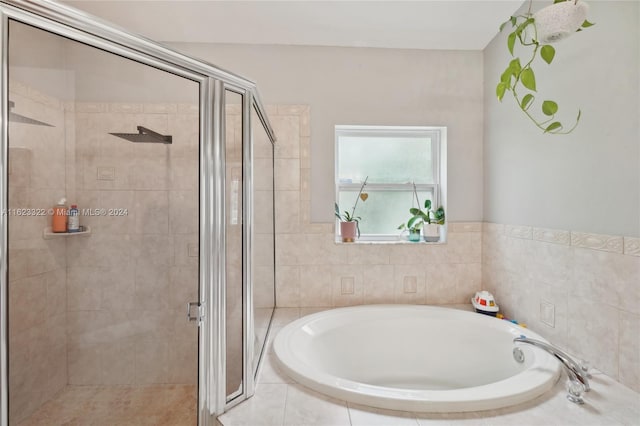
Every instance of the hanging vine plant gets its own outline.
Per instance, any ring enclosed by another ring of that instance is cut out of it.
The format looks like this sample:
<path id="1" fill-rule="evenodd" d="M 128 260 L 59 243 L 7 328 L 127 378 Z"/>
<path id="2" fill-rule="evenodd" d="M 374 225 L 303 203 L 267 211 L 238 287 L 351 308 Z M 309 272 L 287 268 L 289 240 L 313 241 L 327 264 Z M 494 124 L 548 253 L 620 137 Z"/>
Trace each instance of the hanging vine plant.
<path id="1" fill-rule="evenodd" d="M 526 15 L 512 16 L 500 26 L 500 32 L 510 23 L 512 31 L 507 38 L 507 48 L 513 58 L 502 74 L 495 91 L 498 98 L 501 102 L 506 93 L 510 92 L 518 106 L 529 119 L 540 129 L 545 133 L 556 134 L 569 134 L 578 126 L 581 114 L 579 109 L 574 124 L 568 130 L 556 117 L 559 107 L 556 101 L 548 99 L 538 102 L 541 113 L 534 113 L 534 104 L 536 104 L 537 86 L 536 76 L 532 67 L 535 60 L 539 57 L 547 64 L 551 64 L 556 54 L 556 49 L 550 44 L 561 40 L 576 32 L 594 25 L 585 19 L 589 8 L 587 4 L 579 0 L 555 0 L 553 4 L 542 9 L 535 14 L 531 13 L 532 0 L 529 1 L 529 9 Z M 523 52 L 528 52 L 527 56 L 518 57 L 514 55 L 515 47 L 518 42 Z"/>

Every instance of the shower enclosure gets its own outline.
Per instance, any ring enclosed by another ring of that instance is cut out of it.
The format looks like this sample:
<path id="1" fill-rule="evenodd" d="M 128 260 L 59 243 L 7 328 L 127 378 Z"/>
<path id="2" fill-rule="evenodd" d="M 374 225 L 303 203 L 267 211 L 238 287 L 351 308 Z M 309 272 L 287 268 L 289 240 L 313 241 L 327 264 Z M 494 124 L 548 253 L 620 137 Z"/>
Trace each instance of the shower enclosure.
<path id="1" fill-rule="evenodd" d="M 51 1 L 0 0 L 0 118 L 0 177 L 1 425 L 58 424 L 126 424 L 213 425 L 213 416 L 251 396 L 275 304 L 273 147 L 275 137 L 253 82 L 208 64 L 181 54 L 68 7 Z M 62 213 L 66 222 L 70 205 L 77 205 L 80 228 L 52 229 L 52 212 Z"/>

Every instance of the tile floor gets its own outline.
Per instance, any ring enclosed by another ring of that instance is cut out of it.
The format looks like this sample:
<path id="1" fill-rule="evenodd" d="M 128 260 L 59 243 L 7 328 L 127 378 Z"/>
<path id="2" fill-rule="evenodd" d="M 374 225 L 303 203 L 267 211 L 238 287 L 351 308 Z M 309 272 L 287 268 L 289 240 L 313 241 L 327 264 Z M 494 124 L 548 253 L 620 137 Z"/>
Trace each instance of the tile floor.
<path id="1" fill-rule="evenodd" d="M 225 426 L 310 426 L 314 425 L 337 426 L 385 426 L 468 425 L 522 425 L 526 426 L 549 425 L 640 425 L 640 395 L 601 373 L 595 373 L 592 382 L 592 391 L 585 395 L 586 405 L 580 406 L 571 403 L 565 399 L 564 375 L 551 391 L 535 400 L 514 407 L 497 410 L 459 414 L 454 413 L 436 414 L 401 412 L 371 408 L 328 397 L 297 384 L 279 370 L 270 347 L 262 364 L 255 396 L 235 407 L 217 419 Z M 276 311 L 270 342 L 280 328 L 294 319 L 322 309 L 281 308 Z"/>
<path id="2" fill-rule="evenodd" d="M 56 425 L 81 426 L 191 426 L 197 425 L 196 387 L 191 385 L 153 385 L 141 387 L 119 386 L 67 386 L 62 392 L 42 406 L 38 411 L 24 421 L 20 422 L 18 426 L 52 426 Z"/>

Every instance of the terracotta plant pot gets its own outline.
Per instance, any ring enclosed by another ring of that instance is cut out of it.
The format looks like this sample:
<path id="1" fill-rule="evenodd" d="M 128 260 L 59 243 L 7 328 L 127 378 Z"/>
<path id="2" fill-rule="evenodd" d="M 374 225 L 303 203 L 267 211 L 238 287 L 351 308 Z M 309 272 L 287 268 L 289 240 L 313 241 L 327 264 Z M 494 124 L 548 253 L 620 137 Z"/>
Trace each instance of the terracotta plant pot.
<path id="1" fill-rule="evenodd" d="M 357 222 L 353 221 L 351 222 L 340 222 L 340 234 L 343 242 L 355 242 L 357 235 Z"/>

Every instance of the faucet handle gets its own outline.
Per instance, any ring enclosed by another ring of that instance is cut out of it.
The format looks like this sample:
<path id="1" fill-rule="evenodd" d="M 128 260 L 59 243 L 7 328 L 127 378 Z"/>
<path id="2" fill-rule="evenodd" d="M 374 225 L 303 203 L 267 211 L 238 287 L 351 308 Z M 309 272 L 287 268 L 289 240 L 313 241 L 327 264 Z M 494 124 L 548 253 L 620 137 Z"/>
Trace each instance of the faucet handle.
<path id="1" fill-rule="evenodd" d="M 567 399 L 572 402 L 580 405 L 584 404 L 584 400 L 582 397 L 583 392 L 585 392 L 585 387 L 580 381 L 568 379 L 566 388 L 568 392 Z"/>
<path id="2" fill-rule="evenodd" d="M 589 379 L 593 378 L 592 377 L 591 373 L 589 372 L 590 368 L 590 365 L 589 361 L 583 359 L 579 362 L 579 366 L 582 372 L 585 373 L 586 377 Z"/>

